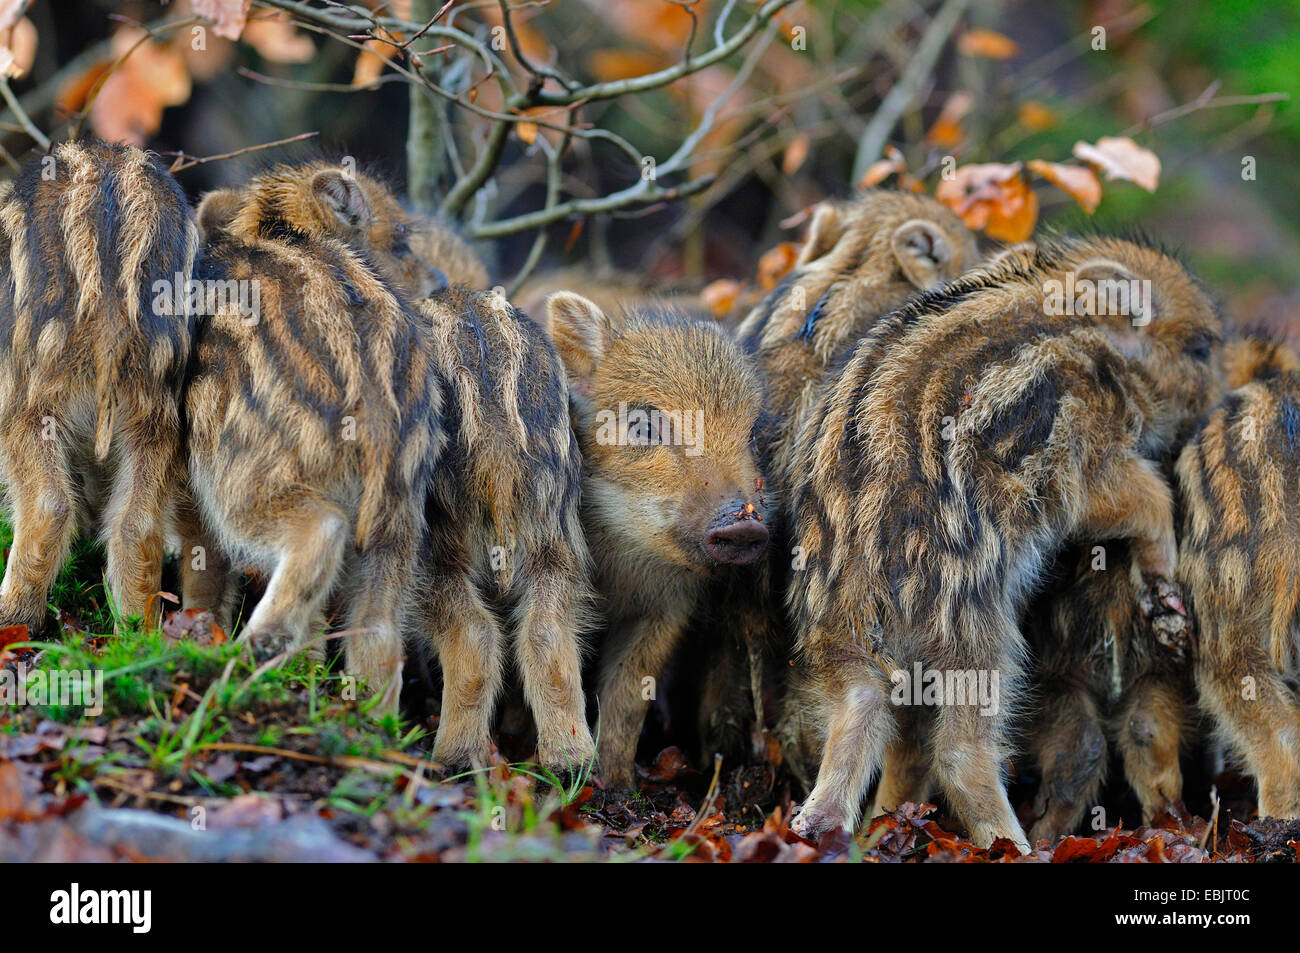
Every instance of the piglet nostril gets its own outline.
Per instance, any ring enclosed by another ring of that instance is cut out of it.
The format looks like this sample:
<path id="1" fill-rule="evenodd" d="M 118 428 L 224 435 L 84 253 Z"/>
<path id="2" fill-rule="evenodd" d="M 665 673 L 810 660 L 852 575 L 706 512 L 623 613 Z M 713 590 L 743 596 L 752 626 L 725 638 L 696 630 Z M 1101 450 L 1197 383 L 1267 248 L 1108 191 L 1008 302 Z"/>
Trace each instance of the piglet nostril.
<path id="1" fill-rule="evenodd" d="M 724 564 L 743 565 L 753 562 L 761 555 L 769 540 L 768 530 L 762 523 L 752 519 L 740 519 L 711 529 L 705 534 L 704 549 L 714 561 Z"/>

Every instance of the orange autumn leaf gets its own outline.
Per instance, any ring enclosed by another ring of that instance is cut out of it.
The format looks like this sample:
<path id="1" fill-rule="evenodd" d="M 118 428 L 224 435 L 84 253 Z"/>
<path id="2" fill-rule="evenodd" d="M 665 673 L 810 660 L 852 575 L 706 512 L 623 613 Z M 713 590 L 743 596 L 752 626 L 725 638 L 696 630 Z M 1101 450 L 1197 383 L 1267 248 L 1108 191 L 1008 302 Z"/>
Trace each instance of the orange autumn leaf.
<path id="1" fill-rule="evenodd" d="M 793 41 L 797 36 L 796 29 L 805 25 L 801 22 L 803 18 L 799 14 L 792 15 L 787 12 L 779 14 L 774 18 L 774 22 L 778 30 L 786 41 Z"/>
<path id="2" fill-rule="evenodd" d="M 720 319 L 728 316 L 734 311 L 743 289 L 741 283 L 732 279 L 719 279 L 709 284 L 700 292 L 700 300 L 713 316 Z"/>
<path id="3" fill-rule="evenodd" d="M 0 628 L 0 650 L 4 650 L 10 645 L 20 642 L 25 642 L 30 640 L 28 628 L 24 623 L 19 625 L 13 625 Z"/>
<path id="4" fill-rule="evenodd" d="M 593 6 L 618 33 L 635 43 L 647 45 L 663 53 L 678 57 L 691 33 L 697 18 L 682 5 L 664 2 L 647 2 L 643 0 L 604 0 Z"/>
<path id="5" fill-rule="evenodd" d="M 238 40 L 246 24 L 251 0 L 192 0 L 192 7 L 197 15 L 213 21 L 213 31 L 217 36 L 232 40 Z"/>
<path id="6" fill-rule="evenodd" d="M 545 36 L 530 23 L 530 18 L 517 9 L 512 13 L 511 25 L 519 47 L 525 57 L 533 63 L 549 63 L 553 58 L 553 51 Z M 493 27 L 505 27 L 498 5 L 494 3 L 483 10 L 483 15 Z M 516 65 L 512 53 L 509 60 L 512 66 Z"/>
<path id="7" fill-rule="evenodd" d="M 372 38 L 365 41 L 363 50 L 359 52 L 351 83 L 353 87 L 362 88 L 372 85 L 379 79 L 391 57 L 398 53 L 398 47 L 384 41 Z"/>
<path id="8" fill-rule="evenodd" d="M 787 146 L 782 157 L 782 174 L 788 176 L 792 175 L 800 168 L 807 159 L 810 149 L 810 137 L 805 133 L 799 133 Z"/>
<path id="9" fill-rule="evenodd" d="M 921 193 L 925 191 L 925 187 L 923 181 L 906 172 L 898 174 L 897 185 L 900 190 Z"/>
<path id="10" fill-rule="evenodd" d="M 666 59 L 660 54 L 647 51 L 627 49 L 601 49 L 592 53 L 588 60 L 588 65 L 592 75 L 602 82 L 612 82 L 631 78 L 654 72 L 668 65 Z"/>
<path id="11" fill-rule="evenodd" d="M 9 30 L 5 36 L 0 39 L 0 73 L 11 78 L 20 78 L 26 75 L 35 58 L 38 38 L 36 28 L 29 19 L 23 18 Z"/>
<path id="12" fill-rule="evenodd" d="M 1021 164 L 986 163 L 960 167 L 952 178 L 944 178 L 936 188 L 935 197 L 954 211 L 971 230 L 983 231 L 993 238 L 1011 242 L 1023 241 L 1031 235 L 1037 220 L 1038 198 L 1021 175 Z"/>
<path id="13" fill-rule="evenodd" d="M 564 126 L 568 124 L 571 113 L 563 108 L 551 106 L 538 106 L 519 111 L 519 115 L 539 120 L 538 122 L 524 121 L 516 123 L 515 130 L 521 140 L 530 145 L 534 143 L 539 133 L 554 146 L 558 146 L 563 136 L 561 132 L 547 126 Z M 542 121 L 549 125 L 544 126 Z"/>
<path id="14" fill-rule="evenodd" d="M 1003 196 L 1000 202 L 994 204 L 984 231 L 991 238 L 1012 243 L 1025 241 L 1032 235 L 1038 216 L 1038 197 L 1021 176 L 1017 176 L 1002 185 Z"/>
<path id="15" fill-rule="evenodd" d="M 886 145 L 885 150 L 885 157 L 870 165 L 857 184 L 857 189 L 868 189 L 880 184 L 890 175 L 896 173 L 902 174 L 906 172 L 906 164 L 902 152 L 892 145 Z"/>
<path id="16" fill-rule="evenodd" d="M 926 137 L 929 142 L 941 148 L 952 148 L 960 144 L 965 137 L 961 125 L 961 120 L 967 115 L 974 104 L 974 97 L 969 92 L 959 91 L 948 98 L 935 122 L 928 132 Z"/>
<path id="17" fill-rule="evenodd" d="M 311 61 L 316 53 L 315 45 L 308 34 L 299 31 L 285 13 L 278 12 L 273 16 L 260 16 L 247 23 L 242 35 L 243 41 L 255 48 L 265 60 L 278 63 L 303 63 Z"/>
<path id="18" fill-rule="evenodd" d="M 1104 172 L 1107 179 L 1118 179 L 1130 181 L 1151 193 L 1157 188 L 1161 167 L 1159 158 L 1152 152 L 1138 145 L 1129 137 L 1101 137 L 1094 146 L 1081 141 L 1074 144 L 1073 155 L 1089 163 L 1095 170 Z"/>
<path id="19" fill-rule="evenodd" d="M 976 28 L 963 33 L 958 39 L 957 48 L 963 55 L 993 59 L 1010 59 L 1018 53 L 1018 46 L 1013 40 L 1001 33 L 988 29 Z"/>
<path id="20" fill-rule="evenodd" d="M 0 0 L 0 30 L 5 30 L 13 26 L 23 17 L 30 0 Z"/>
<path id="21" fill-rule="evenodd" d="M 757 269 L 757 278 L 760 289 L 764 292 L 770 291 L 793 267 L 798 257 L 800 244 L 792 242 L 782 242 L 765 252 L 760 258 Z"/>
<path id="22" fill-rule="evenodd" d="M 133 46 L 144 34 L 137 28 L 127 27 L 114 34 L 111 47 L 115 62 L 129 52 L 129 56 L 106 78 L 90 109 L 90 123 L 97 135 L 108 141 L 129 143 L 141 146 L 160 127 L 164 108 L 186 102 L 191 94 L 191 78 L 182 53 L 174 46 L 149 40 Z"/>
<path id="23" fill-rule="evenodd" d="M 1046 105 L 1037 101 L 1028 101 L 1021 104 L 1018 109 L 1018 120 L 1030 131 L 1041 131 L 1054 128 L 1059 124 L 1056 114 Z"/>
<path id="24" fill-rule="evenodd" d="M 70 78 L 58 91 L 55 101 L 56 109 L 63 114 L 68 115 L 82 111 L 91 92 L 104 77 L 111 64 L 104 60 L 89 67 L 84 71 Z"/>
<path id="25" fill-rule="evenodd" d="M 1028 169 L 1055 185 L 1073 197 L 1090 216 L 1095 210 L 1102 197 L 1102 186 L 1095 173 L 1088 167 L 1048 162 L 1041 160 L 1030 160 L 1027 164 Z"/>

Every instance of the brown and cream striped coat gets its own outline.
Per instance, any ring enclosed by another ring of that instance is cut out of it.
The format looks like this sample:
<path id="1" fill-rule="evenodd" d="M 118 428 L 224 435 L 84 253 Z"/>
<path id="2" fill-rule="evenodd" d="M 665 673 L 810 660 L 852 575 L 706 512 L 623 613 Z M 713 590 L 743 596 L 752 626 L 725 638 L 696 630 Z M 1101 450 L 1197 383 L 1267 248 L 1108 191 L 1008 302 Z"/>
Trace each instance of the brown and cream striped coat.
<path id="1" fill-rule="evenodd" d="M 24 624 L 34 631 L 44 625 L 47 595 L 78 530 L 96 529 L 107 545 L 107 586 L 120 616 L 142 618 L 161 583 L 164 536 L 182 469 L 180 395 L 194 325 L 184 297 L 169 293 L 189 280 L 198 242 L 183 192 L 158 160 L 135 148 L 83 141 L 61 143 L 51 154 L 32 161 L 13 182 L 0 186 L 0 475 L 15 536 L 0 592 L 0 624 Z"/>
<path id="2" fill-rule="evenodd" d="M 1000 836 L 1027 843 L 1002 788 L 1001 769 L 1024 656 L 1019 614 L 1050 557 L 1072 536 L 1132 538 L 1136 571 L 1163 592 L 1177 567 L 1171 492 L 1153 461 L 1183 433 L 1213 398 L 1220 320 L 1205 294 L 1177 263 L 1152 248 L 1111 238 L 1054 241 L 1017 250 L 880 320 L 855 348 L 841 374 L 827 385 L 800 439 L 792 475 L 793 542 L 806 555 L 806 570 L 793 572 L 788 602 L 826 739 L 818 779 L 795 824 L 807 834 L 854 823 L 871 777 L 886 764 L 879 797 L 899 799 L 926 779 L 918 767 L 927 766 L 980 845 Z M 998 697 L 991 713 L 973 704 L 947 704 L 925 711 L 920 739 L 900 732 L 894 697 L 898 676 L 918 663 L 927 671 L 998 675 Z M 1149 280 L 1153 301 L 1145 325 L 1119 314 L 1048 314 L 1050 284 L 1076 281 Z"/>

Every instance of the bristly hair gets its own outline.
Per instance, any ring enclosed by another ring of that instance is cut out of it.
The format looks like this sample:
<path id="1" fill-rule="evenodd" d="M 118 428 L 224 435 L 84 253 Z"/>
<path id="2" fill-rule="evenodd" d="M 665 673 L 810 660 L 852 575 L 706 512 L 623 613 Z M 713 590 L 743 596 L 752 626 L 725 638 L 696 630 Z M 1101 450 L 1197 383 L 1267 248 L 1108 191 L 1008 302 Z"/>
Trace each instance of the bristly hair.
<path id="1" fill-rule="evenodd" d="M 691 315 L 670 301 L 656 296 L 646 303 L 627 304 L 620 303 L 619 316 L 628 328 L 649 325 L 687 327 L 699 325 L 716 327 L 718 322 Z M 614 331 L 618 332 L 618 322 L 615 322 Z"/>

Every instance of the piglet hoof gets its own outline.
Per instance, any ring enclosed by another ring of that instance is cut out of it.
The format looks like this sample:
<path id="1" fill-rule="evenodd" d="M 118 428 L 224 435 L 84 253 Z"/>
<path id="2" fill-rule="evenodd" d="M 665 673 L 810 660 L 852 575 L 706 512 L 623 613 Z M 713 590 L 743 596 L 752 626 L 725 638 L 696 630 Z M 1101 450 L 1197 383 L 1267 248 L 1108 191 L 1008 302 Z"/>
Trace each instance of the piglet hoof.
<path id="1" fill-rule="evenodd" d="M 1179 588 L 1173 583 L 1165 579 L 1154 579 L 1149 582 L 1139 598 L 1139 607 L 1158 643 L 1173 654 L 1177 660 L 1184 661 L 1191 647 L 1192 639 L 1192 626 Z"/>
<path id="2" fill-rule="evenodd" d="M 814 842 L 819 840 L 823 835 L 836 830 L 846 830 L 841 820 L 819 810 L 812 795 L 808 800 L 793 809 L 789 825 L 790 831 L 805 839 Z"/>
<path id="3" fill-rule="evenodd" d="M 289 650 L 293 641 L 287 634 L 278 632 L 262 632 L 249 630 L 245 632 L 238 641 L 242 643 L 257 663 L 264 663 Z"/>

